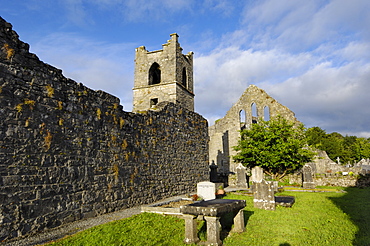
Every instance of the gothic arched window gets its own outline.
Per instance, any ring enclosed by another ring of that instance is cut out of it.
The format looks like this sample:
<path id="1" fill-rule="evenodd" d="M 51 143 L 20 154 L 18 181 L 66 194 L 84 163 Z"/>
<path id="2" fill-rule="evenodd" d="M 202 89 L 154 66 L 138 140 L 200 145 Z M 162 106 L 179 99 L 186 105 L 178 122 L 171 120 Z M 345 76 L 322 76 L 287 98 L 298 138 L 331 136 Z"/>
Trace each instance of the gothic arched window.
<path id="1" fill-rule="evenodd" d="M 246 114 L 245 110 L 240 110 L 239 115 L 239 119 L 241 131 L 242 130 L 246 128 L 247 121 L 246 123 Z"/>
<path id="2" fill-rule="evenodd" d="M 269 106 L 265 106 L 264 109 L 264 119 L 265 121 L 269 121 L 270 119 L 270 113 Z"/>
<path id="3" fill-rule="evenodd" d="M 158 84 L 161 82 L 161 72 L 159 64 L 155 62 L 156 63 L 153 63 L 149 70 L 149 85 Z"/>
<path id="4" fill-rule="evenodd" d="M 252 123 L 257 123 L 258 121 L 258 114 L 257 107 L 255 103 L 252 103 L 251 107 L 252 115 Z"/>

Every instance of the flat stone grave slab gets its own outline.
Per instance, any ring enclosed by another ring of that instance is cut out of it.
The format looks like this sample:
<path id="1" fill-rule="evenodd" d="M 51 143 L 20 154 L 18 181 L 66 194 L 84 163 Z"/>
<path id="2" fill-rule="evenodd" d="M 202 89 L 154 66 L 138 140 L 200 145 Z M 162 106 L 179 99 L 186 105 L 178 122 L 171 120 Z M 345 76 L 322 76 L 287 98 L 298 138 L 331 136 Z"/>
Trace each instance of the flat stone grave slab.
<path id="1" fill-rule="evenodd" d="M 146 212 L 163 214 L 172 215 L 183 215 L 180 211 L 180 207 L 181 205 L 193 203 L 194 202 L 190 199 L 184 198 L 181 198 L 177 199 L 165 201 L 164 201 L 149 205 L 145 205 L 141 206 L 141 212 Z"/>
<path id="2" fill-rule="evenodd" d="M 295 197 L 293 196 L 275 196 L 275 203 L 278 205 L 286 207 L 292 207 L 292 206 L 295 202 Z"/>
<path id="3" fill-rule="evenodd" d="M 244 200 L 217 199 L 212 200 L 196 202 L 192 204 L 181 206 L 180 209 L 181 213 L 186 214 L 209 216 L 220 216 L 224 214 L 242 209 L 246 206 L 246 201 Z"/>

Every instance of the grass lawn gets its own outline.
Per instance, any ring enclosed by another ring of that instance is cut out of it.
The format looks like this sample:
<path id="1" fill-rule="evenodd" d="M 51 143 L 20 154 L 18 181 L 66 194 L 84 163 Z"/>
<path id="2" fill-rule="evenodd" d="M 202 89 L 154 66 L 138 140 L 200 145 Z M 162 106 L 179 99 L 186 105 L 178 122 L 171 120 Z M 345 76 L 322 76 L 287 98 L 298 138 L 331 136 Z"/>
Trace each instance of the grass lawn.
<path id="1" fill-rule="evenodd" d="M 370 245 L 370 188 L 361 189 L 355 188 L 345 188 L 346 193 L 325 192 L 321 193 L 286 191 L 277 195 L 288 195 L 295 196 L 296 202 L 292 208 L 277 207 L 276 211 L 268 211 L 253 208 L 253 197 L 229 194 L 224 199 L 244 199 L 248 202 L 244 213 L 246 222 L 246 232 L 238 234 L 230 234 L 226 231 L 222 232 L 224 245 L 249 245 L 258 246 L 275 245 L 279 246 L 322 245 L 340 246 L 345 245 Z M 92 228 L 51 244 L 52 245 L 173 245 L 183 245 L 184 233 L 184 221 L 179 218 L 147 213 L 143 213 L 138 215 Z M 205 239 L 203 222 L 199 222 L 200 238 Z"/>

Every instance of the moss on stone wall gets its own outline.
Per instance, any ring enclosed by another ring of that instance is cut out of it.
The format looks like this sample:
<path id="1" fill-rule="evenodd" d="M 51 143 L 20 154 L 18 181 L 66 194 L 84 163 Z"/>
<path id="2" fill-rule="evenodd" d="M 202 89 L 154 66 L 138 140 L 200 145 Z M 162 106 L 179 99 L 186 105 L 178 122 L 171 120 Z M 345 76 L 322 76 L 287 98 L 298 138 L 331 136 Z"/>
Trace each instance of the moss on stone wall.
<path id="1" fill-rule="evenodd" d="M 141 204 L 150 203 L 166 197 L 187 193 L 196 189 L 196 183 L 208 179 L 208 143 L 207 122 L 202 116 L 172 104 L 160 103 L 157 107 L 157 111 L 149 111 L 144 114 L 136 114 L 122 111 L 118 98 L 102 91 L 94 91 L 63 76 L 61 71 L 40 61 L 37 56 L 28 52 L 29 46 L 18 39 L 18 35 L 12 30 L 11 25 L 0 18 L 0 47 L 6 43 L 16 51 L 10 60 L 5 52 L 0 54 L 0 204 L 1 216 L 0 241 L 57 226 L 73 221 Z"/>

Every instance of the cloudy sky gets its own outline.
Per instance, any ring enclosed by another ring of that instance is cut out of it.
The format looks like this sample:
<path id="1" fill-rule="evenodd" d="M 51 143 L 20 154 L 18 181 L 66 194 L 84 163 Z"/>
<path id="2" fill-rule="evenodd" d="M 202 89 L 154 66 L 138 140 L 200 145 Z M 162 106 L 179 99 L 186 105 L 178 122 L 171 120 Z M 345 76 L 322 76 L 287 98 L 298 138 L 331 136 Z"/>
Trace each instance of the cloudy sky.
<path id="1" fill-rule="evenodd" d="M 31 52 L 36 53 L 41 60 L 63 70 L 64 75 L 91 88 L 104 90 L 119 97 L 126 111 L 131 111 L 135 48 L 144 45 L 150 51 L 161 49 L 171 33 L 179 33 L 179 41 L 185 52 L 194 51 L 195 110 L 209 120 L 210 126 L 217 119 L 222 117 L 250 84 L 255 84 L 296 113 L 297 118 L 308 127 L 318 126 L 330 133 L 334 132 L 370 138 L 370 29 L 370 0 L 177 0 L 4 0 L 0 0 L 0 16 L 13 25 L 21 40 L 31 45 Z"/>

